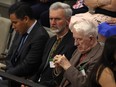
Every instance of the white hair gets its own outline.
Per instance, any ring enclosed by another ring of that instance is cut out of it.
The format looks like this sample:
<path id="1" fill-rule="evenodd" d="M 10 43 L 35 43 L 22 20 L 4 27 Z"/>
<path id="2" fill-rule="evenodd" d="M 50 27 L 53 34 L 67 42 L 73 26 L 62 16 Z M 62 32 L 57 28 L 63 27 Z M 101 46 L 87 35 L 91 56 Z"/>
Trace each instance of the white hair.
<path id="1" fill-rule="evenodd" d="M 65 3 L 60 2 L 56 2 L 54 3 L 50 6 L 49 10 L 55 10 L 60 9 L 64 9 L 66 18 L 70 18 L 72 15 L 72 10 L 70 6 L 71 5 L 69 5 Z"/>
<path id="2" fill-rule="evenodd" d="M 78 32 L 82 32 L 86 37 L 86 35 L 96 37 L 98 36 L 98 30 L 94 23 L 91 22 L 91 21 L 84 19 L 81 20 L 83 21 L 78 21 L 77 23 L 77 21 L 73 23 L 71 27 L 69 28 L 71 29 L 75 29 L 77 33 Z"/>

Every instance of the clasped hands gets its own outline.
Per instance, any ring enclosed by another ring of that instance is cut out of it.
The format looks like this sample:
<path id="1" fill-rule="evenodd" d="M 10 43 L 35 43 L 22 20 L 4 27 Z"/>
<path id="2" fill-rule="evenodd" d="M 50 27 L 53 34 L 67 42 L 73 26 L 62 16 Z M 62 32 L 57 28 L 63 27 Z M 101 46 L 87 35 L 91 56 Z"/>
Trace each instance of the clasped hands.
<path id="1" fill-rule="evenodd" d="M 67 70 L 71 65 L 71 64 L 67 58 L 66 59 L 65 55 L 56 55 L 53 60 L 53 61 L 55 65 L 55 67 L 61 66 L 59 67 L 61 67 L 65 70 Z"/>

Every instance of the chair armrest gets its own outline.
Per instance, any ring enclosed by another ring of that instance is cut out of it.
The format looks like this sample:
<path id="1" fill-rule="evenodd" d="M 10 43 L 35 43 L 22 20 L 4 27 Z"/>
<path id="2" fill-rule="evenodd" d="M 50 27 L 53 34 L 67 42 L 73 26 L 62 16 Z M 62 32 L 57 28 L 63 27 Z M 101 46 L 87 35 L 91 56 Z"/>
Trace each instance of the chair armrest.
<path id="1" fill-rule="evenodd" d="M 0 71 L 0 76 L 13 81 L 26 85 L 30 87 L 46 87 L 44 86 L 43 86 L 34 82 L 32 82 L 23 78 L 18 77 L 7 73 L 2 71 Z"/>

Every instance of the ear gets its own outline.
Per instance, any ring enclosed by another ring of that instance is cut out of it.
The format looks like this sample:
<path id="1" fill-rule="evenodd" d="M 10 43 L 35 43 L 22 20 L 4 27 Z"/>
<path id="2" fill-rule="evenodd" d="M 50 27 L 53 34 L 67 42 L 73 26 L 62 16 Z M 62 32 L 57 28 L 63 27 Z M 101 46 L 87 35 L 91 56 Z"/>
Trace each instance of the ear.
<path id="1" fill-rule="evenodd" d="M 23 20 L 26 22 L 24 23 L 28 23 L 29 19 L 28 15 L 27 17 L 26 15 Z"/>
<path id="2" fill-rule="evenodd" d="M 69 26 L 70 20 L 70 18 L 67 18 L 66 21 Z"/>
<path id="3" fill-rule="evenodd" d="M 93 40 L 93 35 L 91 35 L 89 36 L 90 40 Z"/>

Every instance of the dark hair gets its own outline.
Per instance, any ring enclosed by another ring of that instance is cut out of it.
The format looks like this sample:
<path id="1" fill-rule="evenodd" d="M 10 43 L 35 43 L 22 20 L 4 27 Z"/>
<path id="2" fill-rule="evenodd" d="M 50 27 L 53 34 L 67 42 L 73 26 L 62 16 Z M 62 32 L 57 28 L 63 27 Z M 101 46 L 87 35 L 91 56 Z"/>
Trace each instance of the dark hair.
<path id="1" fill-rule="evenodd" d="M 33 17 L 33 13 L 31 7 L 26 3 L 22 2 L 18 2 L 14 4 L 9 8 L 9 15 L 15 13 L 15 14 L 18 19 L 22 19 L 26 16 L 27 16 L 31 19 L 35 18 Z"/>
<path id="2" fill-rule="evenodd" d="M 100 59 L 96 64 L 93 69 L 89 77 L 87 78 L 90 80 L 87 80 L 87 83 L 85 87 L 101 87 L 99 83 L 98 84 L 99 77 L 100 79 L 101 74 L 105 67 L 106 67 L 110 68 L 114 75 L 115 79 L 116 82 L 116 70 L 115 72 L 114 67 L 116 67 L 116 60 L 114 56 L 116 53 L 116 35 L 115 35 L 113 36 L 112 36 L 106 39 L 104 49 L 102 55 Z"/>

